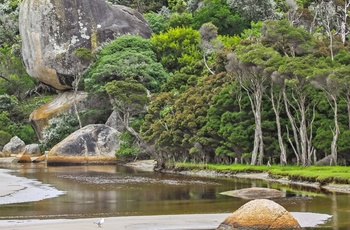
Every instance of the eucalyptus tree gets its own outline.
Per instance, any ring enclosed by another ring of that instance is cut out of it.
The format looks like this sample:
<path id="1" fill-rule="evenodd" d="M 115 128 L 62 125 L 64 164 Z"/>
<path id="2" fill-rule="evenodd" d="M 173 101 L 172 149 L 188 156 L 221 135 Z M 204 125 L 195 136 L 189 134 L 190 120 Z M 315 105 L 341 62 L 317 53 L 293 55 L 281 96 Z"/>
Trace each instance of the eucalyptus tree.
<path id="1" fill-rule="evenodd" d="M 208 65 L 207 62 L 206 56 L 211 54 L 222 47 L 222 43 L 221 42 L 218 38 L 218 32 L 217 28 L 214 24 L 210 23 L 204 23 L 199 30 L 201 41 L 201 45 L 203 52 L 203 57 L 204 63 L 206 67 L 211 74 L 215 74 Z"/>
<path id="2" fill-rule="evenodd" d="M 329 47 L 331 59 L 333 60 L 334 56 L 333 46 L 334 36 L 334 31 L 336 27 L 337 21 L 337 17 L 336 6 L 333 1 L 323 0 L 319 1 L 321 2 L 316 2 L 309 7 L 309 9 L 314 15 L 314 21 L 322 28 L 324 33 L 328 36 L 329 42 Z"/>
<path id="3" fill-rule="evenodd" d="M 226 67 L 227 71 L 231 73 L 233 78 L 237 79 L 247 94 L 251 103 L 251 108 L 254 115 L 255 123 L 254 143 L 253 147 L 251 164 L 254 165 L 263 163 L 264 151 L 261 108 L 263 95 L 267 87 L 268 73 L 264 69 L 268 60 L 272 58 L 276 53 L 272 48 L 267 48 L 259 43 L 247 46 L 240 46 L 236 48 L 235 52 L 228 55 L 228 63 Z"/>
<path id="4" fill-rule="evenodd" d="M 283 97 L 285 110 L 289 120 L 289 124 L 292 130 L 292 134 L 293 138 L 290 137 L 289 129 L 287 130 L 288 140 L 294 152 L 297 159 L 297 164 L 301 163 L 304 167 L 312 163 L 312 157 L 315 152 L 314 146 L 312 144 L 312 126 L 314 121 L 315 109 L 316 104 L 309 99 L 313 91 L 311 86 L 309 77 L 313 75 L 314 70 L 313 66 L 317 66 L 316 58 L 311 55 L 292 58 L 288 57 L 284 57 L 284 63 L 280 65 L 278 70 L 285 79 L 286 87 L 283 93 Z"/>
<path id="5" fill-rule="evenodd" d="M 248 21 L 255 21 L 253 22 L 263 21 L 269 19 L 278 19 L 282 17 L 282 15 L 276 11 L 276 4 L 274 0 L 227 0 L 227 4 L 238 12 Z"/>
<path id="6" fill-rule="evenodd" d="M 272 47 L 283 55 L 293 57 L 307 54 L 312 52 L 315 44 L 314 38 L 306 31 L 302 28 L 297 28 L 293 27 L 291 23 L 286 20 L 267 20 L 263 22 L 262 33 L 262 43 L 271 47 Z"/>

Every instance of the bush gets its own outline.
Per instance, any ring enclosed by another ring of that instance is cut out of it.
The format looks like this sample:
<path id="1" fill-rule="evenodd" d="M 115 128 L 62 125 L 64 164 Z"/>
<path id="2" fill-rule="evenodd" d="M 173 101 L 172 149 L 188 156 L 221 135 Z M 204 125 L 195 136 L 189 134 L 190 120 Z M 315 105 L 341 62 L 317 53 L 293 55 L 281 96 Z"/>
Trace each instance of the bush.
<path id="1" fill-rule="evenodd" d="M 4 146 L 5 145 L 10 141 L 11 137 L 12 136 L 8 133 L 2 130 L 0 130 L 0 146 Z"/>
<path id="2" fill-rule="evenodd" d="M 77 130 L 79 126 L 77 118 L 71 114 L 65 114 L 61 115 L 51 119 L 48 126 L 44 128 L 43 133 L 43 139 L 40 143 L 40 148 L 42 152 L 44 152 L 50 149 L 65 138 L 70 134 Z"/>

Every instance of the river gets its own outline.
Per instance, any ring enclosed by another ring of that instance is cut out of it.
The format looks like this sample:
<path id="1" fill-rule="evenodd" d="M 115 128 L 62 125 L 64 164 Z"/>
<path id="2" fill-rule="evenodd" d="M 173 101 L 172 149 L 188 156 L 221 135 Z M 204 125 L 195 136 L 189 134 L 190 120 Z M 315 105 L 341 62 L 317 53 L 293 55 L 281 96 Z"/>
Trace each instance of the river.
<path id="1" fill-rule="evenodd" d="M 52 166 L 48 167 L 44 164 L 0 164 L 0 168 L 11 169 L 11 174 L 22 177 L 51 186 L 62 193 L 53 198 L 41 199 L 34 202 L 25 202 L 0 205 L 0 220 L 19 219 L 85 218 L 124 216 L 179 214 L 222 213 L 232 212 L 247 202 L 247 200 L 219 194 L 222 192 L 251 187 L 266 187 L 278 189 L 285 192 L 285 197 L 273 199 L 291 212 L 307 212 L 333 215 L 330 220 L 316 228 L 307 229 L 350 229 L 350 194 L 325 193 L 314 189 L 284 185 L 258 180 L 231 178 L 213 178 L 194 176 L 156 173 L 156 172 L 138 170 L 134 168 L 113 165 L 93 166 Z"/>

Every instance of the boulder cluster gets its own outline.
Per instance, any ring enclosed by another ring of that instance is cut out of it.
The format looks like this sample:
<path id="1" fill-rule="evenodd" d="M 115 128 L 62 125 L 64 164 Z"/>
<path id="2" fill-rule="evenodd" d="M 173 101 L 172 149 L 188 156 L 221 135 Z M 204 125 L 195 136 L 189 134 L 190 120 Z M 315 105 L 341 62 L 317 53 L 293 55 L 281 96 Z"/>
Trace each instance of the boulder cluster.
<path id="1" fill-rule="evenodd" d="M 96 54 L 104 44 L 124 35 L 136 35 L 146 38 L 151 37 L 152 31 L 143 16 L 136 10 L 120 5 L 112 5 L 103 0 L 26 0 L 21 3 L 19 18 L 19 29 L 22 42 L 22 56 L 24 65 L 28 74 L 40 82 L 52 87 L 57 90 L 58 94 L 56 98 L 34 111 L 30 116 L 31 123 L 39 140 L 43 140 L 43 130 L 49 124 L 49 120 L 61 114 L 88 109 L 90 104 L 86 93 L 75 89 L 74 82 L 93 61 L 77 55 L 77 50 L 82 49 L 87 50 L 92 54 Z M 26 146 L 18 137 L 13 137 L 0 153 L 0 156 L 15 156 L 15 162 L 31 162 L 34 155 L 42 155 L 34 161 L 44 160 L 51 164 L 105 163 L 116 162 L 115 152 L 119 147 L 120 143 L 118 131 L 106 125 L 89 125 L 77 131 L 55 146 L 46 154 L 40 152 L 38 144 Z"/>

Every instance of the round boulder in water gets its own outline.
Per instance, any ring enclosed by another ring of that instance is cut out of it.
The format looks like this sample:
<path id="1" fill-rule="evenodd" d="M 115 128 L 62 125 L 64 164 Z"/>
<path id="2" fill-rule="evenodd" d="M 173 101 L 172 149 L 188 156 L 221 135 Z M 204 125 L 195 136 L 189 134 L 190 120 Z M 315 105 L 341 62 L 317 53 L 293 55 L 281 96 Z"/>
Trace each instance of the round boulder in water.
<path id="1" fill-rule="evenodd" d="M 255 229 L 253 230 L 278 229 L 282 230 L 285 229 L 302 229 L 296 219 L 284 208 L 280 205 L 273 201 L 266 199 L 257 199 L 247 203 L 234 212 L 222 222 L 216 230 L 232 230 Z"/>

